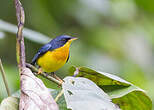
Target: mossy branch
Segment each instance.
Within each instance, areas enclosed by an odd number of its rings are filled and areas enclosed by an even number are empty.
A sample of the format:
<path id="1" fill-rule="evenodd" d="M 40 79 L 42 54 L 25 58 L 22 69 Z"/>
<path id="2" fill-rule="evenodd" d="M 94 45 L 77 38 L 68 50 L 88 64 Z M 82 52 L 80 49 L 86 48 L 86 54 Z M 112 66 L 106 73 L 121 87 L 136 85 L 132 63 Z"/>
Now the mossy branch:
<path id="1" fill-rule="evenodd" d="M 25 62 L 25 49 L 24 42 L 24 38 L 22 34 L 23 26 L 24 28 L 25 17 L 24 10 L 19 0 L 14 0 L 16 9 L 16 13 L 18 24 L 17 40 L 16 43 L 16 51 L 17 61 L 19 69 L 20 72 L 24 66 L 25 67 L 26 67 Z"/>

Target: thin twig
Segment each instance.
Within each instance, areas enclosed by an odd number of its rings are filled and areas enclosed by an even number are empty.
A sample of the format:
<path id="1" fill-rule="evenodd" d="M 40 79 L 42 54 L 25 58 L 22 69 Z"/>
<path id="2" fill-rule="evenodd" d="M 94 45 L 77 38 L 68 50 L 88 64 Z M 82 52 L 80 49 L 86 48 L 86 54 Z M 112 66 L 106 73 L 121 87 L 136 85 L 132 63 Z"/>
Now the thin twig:
<path id="1" fill-rule="evenodd" d="M 59 98 L 63 95 L 64 91 L 63 88 L 56 97 L 55 100 L 57 102 Z"/>
<path id="2" fill-rule="evenodd" d="M 2 76 L 5 86 L 8 96 L 10 96 L 10 91 L 8 85 L 7 79 L 6 78 L 4 69 L 0 58 L 0 70 L 2 74 Z"/>
<path id="3" fill-rule="evenodd" d="M 42 76 L 51 81 L 61 86 L 62 83 L 58 80 L 49 75 L 49 74 L 42 72 L 41 74 L 37 74 L 41 76 Z M 32 71 L 38 73 L 38 69 L 32 65 L 28 63 L 26 63 L 26 67 L 30 68 Z"/>
<path id="4" fill-rule="evenodd" d="M 56 103 L 63 94 L 64 94 L 64 90 L 62 89 L 56 97 L 55 99 Z M 79 73 L 79 68 L 76 67 L 76 71 L 74 73 L 73 77 L 76 77 Z"/>

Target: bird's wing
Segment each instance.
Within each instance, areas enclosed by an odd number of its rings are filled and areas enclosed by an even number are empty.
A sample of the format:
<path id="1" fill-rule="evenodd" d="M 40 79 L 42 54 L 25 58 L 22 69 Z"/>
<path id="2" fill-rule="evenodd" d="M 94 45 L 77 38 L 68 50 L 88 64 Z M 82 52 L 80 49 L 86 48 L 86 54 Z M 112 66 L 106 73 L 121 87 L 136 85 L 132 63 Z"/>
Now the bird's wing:
<path id="1" fill-rule="evenodd" d="M 66 63 L 68 62 L 70 55 L 70 53 L 69 53 Z"/>
<path id="2" fill-rule="evenodd" d="M 50 50 L 53 50 L 51 44 L 49 44 L 49 43 L 45 45 L 41 47 L 41 48 L 35 55 L 32 60 L 31 64 L 34 65 L 39 57 L 43 55 L 45 53 Z"/>

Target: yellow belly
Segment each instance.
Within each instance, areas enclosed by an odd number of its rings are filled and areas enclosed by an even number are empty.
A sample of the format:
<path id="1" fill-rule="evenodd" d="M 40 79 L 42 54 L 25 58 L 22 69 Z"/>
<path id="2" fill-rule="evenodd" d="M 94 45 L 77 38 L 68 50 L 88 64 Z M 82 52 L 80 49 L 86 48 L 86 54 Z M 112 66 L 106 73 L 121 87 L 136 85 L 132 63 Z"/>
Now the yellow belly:
<path id="1" fill-rule="evenodd" d="M 52 72 L 56 71 L 63 66 L 66 62 L 69 56 L 69 48 L 70 44 L 68 44 L 60 48 L 56 49 L 52 51 L 49 51 L 47 52 L 43 55 L 37 60 L 37 64 L 42 68 L 44 72 Z"/>

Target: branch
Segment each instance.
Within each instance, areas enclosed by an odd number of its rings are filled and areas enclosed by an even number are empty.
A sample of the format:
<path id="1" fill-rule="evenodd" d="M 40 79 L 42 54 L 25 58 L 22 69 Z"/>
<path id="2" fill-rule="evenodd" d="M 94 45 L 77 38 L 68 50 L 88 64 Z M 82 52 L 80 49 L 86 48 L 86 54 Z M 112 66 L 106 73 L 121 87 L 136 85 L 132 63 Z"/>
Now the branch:
<path id="1" fill-rule="evenodd" d="M 10 92 L 7 81 L 5 76 L 5 72 L 0 58 L 0 70 L 2 74 L 2 76 L 6 89 L 8 96 L 10 96 Z"/>
<path id="2" fill-rule="evenodd" d="M 42 76 L 51 81 L 61 86 L 62 83 L 58 80 L 54 78 L 46 73 L 42 72 L 44 73 L 38 74 L 36 74 Z M 38 69 L 32 65 L 28 63 L 26 63 L 26 67 L 30 68 L 32 71 L 38 73 Z"/>
<path id="3" fill-rule="evenodd" d="M 24 26 L 25 18 L 24 10 L 19 0 L 14 0 L 16 9 L 16 13 L 18 24 L 17 40 L 16 49 L 17 63 L 18 63 L 19 71 L 22 71 L 22 68 L 26 67 L 25 64 L 25 50 L 24 41 L 24 37 L 22 35 L 22 31 Z"/>

